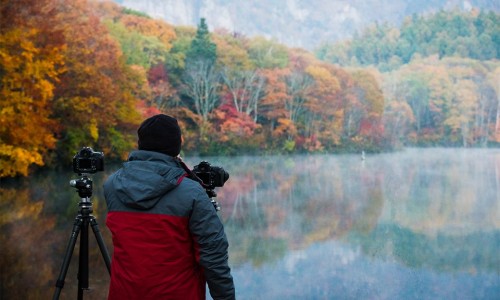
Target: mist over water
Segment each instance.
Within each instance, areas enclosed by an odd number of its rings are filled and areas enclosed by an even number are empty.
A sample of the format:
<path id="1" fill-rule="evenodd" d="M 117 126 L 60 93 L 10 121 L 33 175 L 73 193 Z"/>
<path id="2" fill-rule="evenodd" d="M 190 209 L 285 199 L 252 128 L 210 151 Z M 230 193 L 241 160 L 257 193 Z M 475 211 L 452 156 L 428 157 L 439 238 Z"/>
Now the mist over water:
<path id="1" fill-rule="evenodd" d="M 369 155 L 362 159 L 361 154 L 331 155 L 202 158 L 213 165 L 222 166 L 230 175 L 229 181 L 217 191 L 223 219 L 230 244 L 230 262 L 235 280 L 238 299 L 497 299 L 500 290 L 500 149 L 407 149 L 401 152 Z M 2 198 L 1 215 L 1 299 L 45 299 L 52 296 L 66 246 L 77 211 L 78 195 L 67 183 L 75 174 L 49 173 L 21 181 L 2 183 L 0 190 Z M 90 294 L 91 299 L 105 299 L 109 277 L 91 231 Z M 106 171 L 94 176 L 94 210 L 108 247 L 112 251 L 110 235 L 105 225 L 105 205 L 102 193 L 102 180 L 117 167 L 108 165 Z M 76 278 L 78 244 L 66 280 L 61 299 L 75 298 L 77 282 Z M 189 165 L 196 165 L 202 159 L 186 158 Z"/>
<path id="2" fill-rule="evenodd" d="M 248 191 L 229 191 L 225 202 L 239 202 L 232 207 L 227 203 L 225 208 L 226 226 L 230 238 L 235 278 L 242 299 L 495 299 L 500 293 L 500 257 L 497 252 L 500 247 L 500 151 L 483 149 L 408 149 L 397 153 L 369 155 L 363 160 L 360 155 L 343 155 L 255 158 L 249 158 L 233 168 L 237 173 L 245 169 L 258 169 L 248 182 L 253 182 Z M 235 207 L 240 207 L 240 216 L 234 216 Z M 224 196 L 233 183 L 229 183 L 223 190 Z M 245 253 L 243 258 L 233 254 Z"/>

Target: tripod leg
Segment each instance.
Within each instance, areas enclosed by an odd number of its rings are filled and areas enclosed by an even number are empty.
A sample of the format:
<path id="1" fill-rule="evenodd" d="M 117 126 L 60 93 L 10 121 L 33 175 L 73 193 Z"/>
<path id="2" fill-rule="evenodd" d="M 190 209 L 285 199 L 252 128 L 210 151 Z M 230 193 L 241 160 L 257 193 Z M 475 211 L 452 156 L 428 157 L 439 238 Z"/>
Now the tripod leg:
<path id="1" fill-rule="evenodd" d="M 90 219 L 90 223 L 95 236 L 102 255 L 106 265 L 109 274 L 111 274 L 111 261 L 109 253 L 106 247 L 99 229 L 98 224 L 94 216 L 93 218 L 93 215 Z"/>
<path id="2" fill-rule="evenodd" d="M 83 290 L 88 289 L 89 285 L 89 268 L 88 264 L 89 258 L 88 233 L 88 224 L 89 226 L 88 218 L 84 217 L 81 231 L 80 242 L 79 264 L 78 273 L 78 300 L 83 300 Z"/>
<path id="3" fill-rule="evenodd" d="M 61 269 L 58 279 L 56 283 L 56 289 L 52 299 L 57 300 L 59 298 L 61 291 L 64 286 L 64 282 L 69 266 L 70 261 L 73 253 L 80 230 L 81 230 L 82 220 L 81 216 L 77 216 L 75 220 L 73 228 L 67 248 L 66 252 Z"/>

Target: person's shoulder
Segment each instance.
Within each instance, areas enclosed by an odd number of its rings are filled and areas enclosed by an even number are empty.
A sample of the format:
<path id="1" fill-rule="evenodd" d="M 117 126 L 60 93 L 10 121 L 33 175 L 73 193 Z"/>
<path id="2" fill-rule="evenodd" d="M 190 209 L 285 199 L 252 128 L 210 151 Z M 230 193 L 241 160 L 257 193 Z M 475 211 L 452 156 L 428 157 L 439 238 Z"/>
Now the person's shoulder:
<path id="1" fill-rule="evenodd" d="M 199 182 L 188 177 L 185 177 L 180 183 L 178 188 L 184 189 L 188 189 L 192 191 L 192 192 L 201 193 L 205 193 L 205 189 L 203 188 Z"/>
<path id="2" fill-rule="evenodd" d="M 122 168 L 120 168 L 112 173 L 104 179 L 103 185 L 104 187 L 109 186 L 118 175 L 122 172 Z"/>

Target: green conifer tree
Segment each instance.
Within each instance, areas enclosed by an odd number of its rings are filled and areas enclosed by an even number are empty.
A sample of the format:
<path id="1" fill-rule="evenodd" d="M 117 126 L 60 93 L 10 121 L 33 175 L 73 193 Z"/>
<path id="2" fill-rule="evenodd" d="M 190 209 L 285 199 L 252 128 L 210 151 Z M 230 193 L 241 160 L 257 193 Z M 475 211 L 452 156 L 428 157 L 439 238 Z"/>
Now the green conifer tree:
<path id="1" fill-rule="evenodd" d="M 216 45 L 210 39 L 210 34 L 206 23 L 204 18 L 201 18 L 197 30 L 195 38 L 192 40 L 190 48 L 186 54 L 186 63 L 203 60 L 210 64 L 214 64 L 216 60 L 217 56 L 216 49 Z"/>

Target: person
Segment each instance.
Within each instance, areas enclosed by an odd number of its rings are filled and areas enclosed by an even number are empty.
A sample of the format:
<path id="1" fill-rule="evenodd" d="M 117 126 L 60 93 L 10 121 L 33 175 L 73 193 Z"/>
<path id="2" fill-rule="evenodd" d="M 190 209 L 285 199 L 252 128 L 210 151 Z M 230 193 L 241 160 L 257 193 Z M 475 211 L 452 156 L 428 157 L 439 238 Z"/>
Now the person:
<path id="1" fill-rule="evenodd" d="M 235 299 L 235 289 L 228 261 L 228 242 L 223 225 L 205 189 L 196 181 L 189 178 L 189 171 L 178 156 L 181 148 L 181 131 L 176 118 L 163 114 L 158 114 L 143 121 L 138 130 L 138 150 L 132 151 L 128 159 L 119 170 L 112 174 L 104 183 L 104 194 L 108 209 L 106 224 L 111 231 L 114 249 L 111 266 L 111 278 L 108 296 L 109 300 L 120 299 L 205 299 L 207 283 L 211 296 L 215 299 Z"/>

